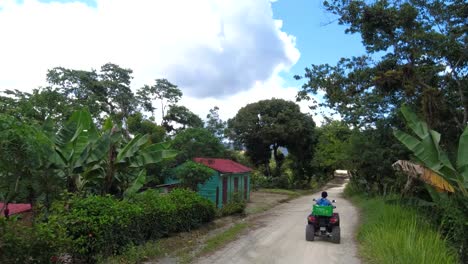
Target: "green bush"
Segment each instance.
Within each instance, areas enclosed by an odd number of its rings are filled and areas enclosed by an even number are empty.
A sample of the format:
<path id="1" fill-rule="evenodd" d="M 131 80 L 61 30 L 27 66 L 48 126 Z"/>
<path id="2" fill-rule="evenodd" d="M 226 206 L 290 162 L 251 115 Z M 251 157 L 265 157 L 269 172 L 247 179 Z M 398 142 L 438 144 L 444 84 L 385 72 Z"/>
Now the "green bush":
<path id="1" fill-rule="evenodd" d="M 239 193 L 233 193 L 233 197 L 232 197 L 231 201 L 224 205 L 223 206 L 219 211 L 220 216 L 225 216 L 237 214 L 243 214 L 246 207 L 246 202 L 242 199 L 242 195 Z"/>
<path id="2" fill-rule="evenodd" d="M 48 263 L 68 246 L 69 241 L 66 240 L 63 229 L 50 229 L 47 225 L 39 224 L 33 227 L 28 226 L 23 223 L 18 222 L 13 219 L 7 220 L 3 218 L 0 218 L 0 263 L 27 263 Z"/>
<path id="3" fill-rule="evenodd" d="M 215 215 L 215 206 L 210 202 L 191 191 L 180 189 L 163 196 L 154 191 L 137 194 L 132 201 L 125 200 L 121 201 L 109 196 L 90 196 L 86 198 L 75 197 L 66 203 L 56 204 L 47 222 L 30 227 L 20 227 L 5 221 L 1 224 L 0 247 L 0 263 L 48 263 L 51 257 L 63 254 L 70 254 L 76 263 L 90 263 L 95 262 L 98 255 L 103 256 L 118 254 L 130 245 L 138 245 L 148 240 L 160 238 L 175 232 L 188 231 L 214 219 Z"/>

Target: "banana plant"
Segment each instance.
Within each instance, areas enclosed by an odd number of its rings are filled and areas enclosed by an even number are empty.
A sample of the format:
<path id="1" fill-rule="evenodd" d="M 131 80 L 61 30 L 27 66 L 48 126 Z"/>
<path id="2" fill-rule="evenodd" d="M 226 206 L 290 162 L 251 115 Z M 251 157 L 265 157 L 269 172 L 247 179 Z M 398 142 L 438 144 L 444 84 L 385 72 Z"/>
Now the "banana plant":
<path id="1" fill-rule="evenodd" d="M 169 149 L 170 145 L 166 143 L 151 144 L 148 135 L 137 135 L 127 142 L 126 138 L 122 134 L 117 126 L 109 119 L 104 124 L 100 132 L 94 124 L 91 115 L 86 111 L 79 111 L 74 113 L 70 119 L 59 132 L 56 137 L 55 149 L 60 158 L 59 165 L 73 187 L 72 191 L 82 192 L 86 187 L 91 188 L 94 192 L 109 193 L 116 180 L 120 184 L 124 179 L 131 181 L 138 177 L 148 164 L 158 163 L 169 158 L 175 157 L 176 152 Z"/>
<path id="2" fill-rule="evenodd" d="M 410 135 L 404 132 L 397 130 L 394 131 L 394 136 L 410 150 L 411 150 L 416 158 L 416 162 L 422 165 L 431 171 L 430 177 L 433 177 L 435 182 L 437 177 L 441 177 L 453 187 L 455 191 L 467 197 L 468 179 L 468 127 L 466 127 L 460 138 L 456 166 L 450 161 L 447 154 L 443 151 L 439 145 L 441 135 L 437 132 L 428 128 L 427 123 L 419 119 L 415 113 L 410 110 L 407 106 L 402 106 L 401 111 L 408 125 L 413 132 L 415 136 Z"/>

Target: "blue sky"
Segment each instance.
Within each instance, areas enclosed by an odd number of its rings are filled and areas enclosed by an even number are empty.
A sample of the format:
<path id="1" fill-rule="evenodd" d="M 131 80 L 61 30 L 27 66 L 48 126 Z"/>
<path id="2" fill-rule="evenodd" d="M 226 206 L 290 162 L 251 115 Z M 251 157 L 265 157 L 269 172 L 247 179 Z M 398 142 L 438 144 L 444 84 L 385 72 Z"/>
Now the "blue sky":
<path id="1" fill-rule="evenodd" d="M 283 31 L 296 36 L 296 46 L 299 50 L 301 54 L 299 61 L 292 67 L 289 73 L 280 74 L 287 80 L 287 84 L 293 86 L 301 85 L 303 81 L 295 81 L 292 77 L 296 74 L 300 75 L 304 73 L 304 69 L 312 64 L 321 64 L 328 63 L 333 65 L 342 57 L 358 56 L 364 54 L 365 50 L 361 43 L 361 39 L 359 35 L 344 34 L 345 26 L 338 25 L 336 21 L 336 17 L 326 11 L 321 5 L 322 1 L 314 0 L 280 0 L 272 4 L 274 18 L 279 19 L 283 21 Z"/>

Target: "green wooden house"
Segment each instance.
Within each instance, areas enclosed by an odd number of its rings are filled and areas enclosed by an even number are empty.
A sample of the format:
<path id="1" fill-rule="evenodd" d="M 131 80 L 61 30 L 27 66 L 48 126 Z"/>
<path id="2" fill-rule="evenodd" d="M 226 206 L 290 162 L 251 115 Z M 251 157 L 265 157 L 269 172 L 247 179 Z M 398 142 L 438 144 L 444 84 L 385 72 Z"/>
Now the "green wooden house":
<path id="1" fill-rule="evenodd" d="M 198 185 L 198 192 L 201 196 L 210 200 L 219 208 L 233 199 L 233 194 L 237 192 L 241 197 L 247 201 L 250 199 L 250 176 L 251 169 L 247 167 L 228 159 L 200 158 L 194 158 L 195 162 L 202 164 L 214 170 L 215 172 L 213 176 L 203 184 Z M 164 186 L 171 187 L 178 184 L 180 180 L 168 178 L 164 181 Z"/>

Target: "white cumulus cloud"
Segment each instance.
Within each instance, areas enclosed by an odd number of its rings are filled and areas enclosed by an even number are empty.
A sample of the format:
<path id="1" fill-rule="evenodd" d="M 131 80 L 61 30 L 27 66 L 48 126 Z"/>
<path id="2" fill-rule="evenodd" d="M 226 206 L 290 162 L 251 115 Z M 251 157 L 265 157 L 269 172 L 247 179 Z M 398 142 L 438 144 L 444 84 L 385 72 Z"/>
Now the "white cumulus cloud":
<path id="1" fill-rule="evenodd" d="M 281 31 L 281 21 L 273 20 L 270 0 L 164 0 L 97 0 L 94 8 L 80 2 L 56 2 L 44 3 L 37 0 L 25 0 L 20 3 L 15 0 L 0 0 L 0 89 L 12 89 L 29 90 L 45 83 L 46 70 L 58 66 L 88 70 L 92 68 L 98 69 L 103 64 L 111 62 L 134 70 L 134 88 L 152 83 L 155 78 L 166 78 L 180 86 L 186 95 L 199 98 L 210 97 L 226 97 L 241 91 L 248 91 L 258 82 L 268 81 L 278 69 L 287 69 L 299 59 L 299 51 L 295 48 L 294 37 Z"/>
<path id="2" fill-rule="evenodd" d="M 0 91 L 7 89 L 17 89 L 27 91 L 46 84 L 46 71 L 57 66 L 84 70 L 99 69 L 103 64 L 111 62 L 134 71 L 132 86 L 134 91 L 145 84 L 153 84 L 155 78 L 166 78 L 183 89 L 184 95 L 181 103 L 204 119 L 211 107 L 219 106 L 221 118 L 225 120 L 234 116 L 241 107 L 262 99 L 281 98 L 294 101 L 298 88 L 286 86 L 279 73 L 287 70 L 296 63 L 300 55 L 295 45 L 295 38 L 282 30 L 282 21 L 273 19 L 271 0 L 98 0 L 93 7 L 79 1 L 65 3 L 57 1 L 46 3 L 35 0 L 0 0 Z M 300 102 L 301 110 L 309 113 L 308 102 Z M 319 125 L 322 118 L 314 117 Z"/>

